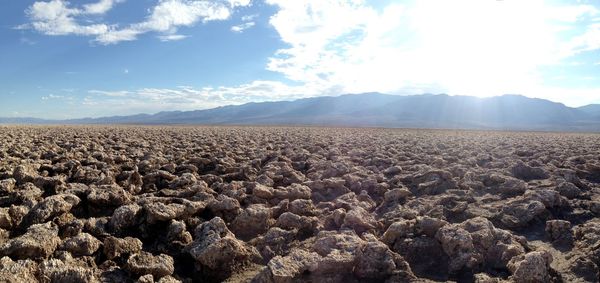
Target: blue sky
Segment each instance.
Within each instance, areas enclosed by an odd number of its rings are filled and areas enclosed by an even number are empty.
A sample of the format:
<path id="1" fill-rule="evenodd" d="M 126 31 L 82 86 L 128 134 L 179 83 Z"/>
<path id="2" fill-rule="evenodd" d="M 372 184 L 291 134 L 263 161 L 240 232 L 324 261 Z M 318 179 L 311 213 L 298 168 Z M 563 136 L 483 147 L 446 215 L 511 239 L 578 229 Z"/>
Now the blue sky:
<path id="1" fill-rule="evenodd" d="M 41 1 L 3 1 L 0 13 L 0 116 L 66 118 L 147 113 L 169 110 L 189 110 L 256 101 L 285 100 L 315 96 L 376 91 L 393 94 L 446 93 L 452 95 L 492 96 L 510 93 L 549 99 L 575 107 L 600 101 L 600 1 L 441 0 L 399 1 L 324 0 L 316 1 L 290 0 L 98 0 L 79 1 L 45 0 Z"/>

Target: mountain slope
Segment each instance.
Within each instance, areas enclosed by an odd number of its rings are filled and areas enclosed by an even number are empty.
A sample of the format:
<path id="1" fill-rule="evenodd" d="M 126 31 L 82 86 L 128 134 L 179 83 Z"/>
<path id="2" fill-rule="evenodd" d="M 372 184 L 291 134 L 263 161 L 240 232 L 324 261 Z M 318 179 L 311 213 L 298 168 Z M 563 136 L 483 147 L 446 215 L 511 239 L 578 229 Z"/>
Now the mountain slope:
<path id="1" fill-rule="evenodd" d="M 317 97 L 288 101 L 253 103 L 235 106 L 225 106 L 206 110 L 161 112 L 153 115 L 145 114 L 56 121 L 47 120 L 12 122 L 16 123 L 56 123 L 79 124 L 204 124 L 225 125 L 229 124 L 248 125 L 320 125 L 398 127 L 489 129 L 594 131 L 600 131 L 600 109 L 594 105 L 578 108 L 574 108 L 546 100 L 529 98 L 518 95 L 508 95 L 486 98 L 463 96 L 433 95 L 398 96 L 375 93 L 345 95 L 334 97 Z"/>
<path id="2" fill-rule="evenodd" d="M 600 104 L 592 104 L 588 105 L 577 108 L 579 110 L 586 113 L 596 119 L 600 120 Z"/>

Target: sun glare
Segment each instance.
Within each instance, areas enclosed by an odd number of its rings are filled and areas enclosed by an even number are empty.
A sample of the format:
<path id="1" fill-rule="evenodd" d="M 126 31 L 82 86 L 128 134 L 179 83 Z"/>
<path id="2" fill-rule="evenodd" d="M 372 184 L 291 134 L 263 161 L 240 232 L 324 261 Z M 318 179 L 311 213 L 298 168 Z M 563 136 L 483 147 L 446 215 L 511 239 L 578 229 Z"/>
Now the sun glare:
<path id="1" fill-rule="evenodd" d="M 545 14 L 546 8 L 543 1 L 418 1 L 411 22 L 418 35 L 422 52 L 430 56 L 431 72 L 436 73 L 441 85 L 465 95 L 488 96 L 514 92 L 537 81 L 536 68 L 541 65 L 551 63 L 555 45 L 555 38 Z"/>

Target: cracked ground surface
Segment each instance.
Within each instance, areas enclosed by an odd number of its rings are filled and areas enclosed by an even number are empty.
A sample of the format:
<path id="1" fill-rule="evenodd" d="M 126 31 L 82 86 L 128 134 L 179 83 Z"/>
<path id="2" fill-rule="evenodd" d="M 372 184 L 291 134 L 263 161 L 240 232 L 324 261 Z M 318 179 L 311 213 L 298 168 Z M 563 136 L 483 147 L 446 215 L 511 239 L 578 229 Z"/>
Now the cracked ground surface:
<path id="1" fill-rule="evenodd" d="M 474 282 L 599 282 L 600 254 L 600 134 L 589 134 L 284 127 L 28 127 L 0 126 L 0 278 L 7 282 L 402 282 L 452 281 Z"/>

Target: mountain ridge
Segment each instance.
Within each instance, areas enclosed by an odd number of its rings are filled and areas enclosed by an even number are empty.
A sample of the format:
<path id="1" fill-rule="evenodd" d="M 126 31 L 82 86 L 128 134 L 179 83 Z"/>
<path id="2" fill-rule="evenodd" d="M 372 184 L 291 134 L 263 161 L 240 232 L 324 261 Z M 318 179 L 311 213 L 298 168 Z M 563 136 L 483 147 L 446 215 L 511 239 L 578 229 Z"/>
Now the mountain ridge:
<path id="1" fill-rule="evenodd" d="M 165 111 L 154 114 L 144 114 L 60 120 L 53 120 L 34 118 L 0 118 L 0 123 L 11 124 L 153 124 L 157 125 L 192 124 L 217 125 L 305 125 L 410 128 L 454 128 L 477 129 L 516 130 L 600 131 L 600 105 L 594 104 L 573 108 L 557 102 L 511 94 L 484 98 L 469 96 L 451 96 L 444 94 L 429 94 L 404 96 L 375 93 L 337 95 L 307 98 L 288 101 L 252 102 L 240 105 L 227 105 L 209 109 L 185 111 Z"/>

